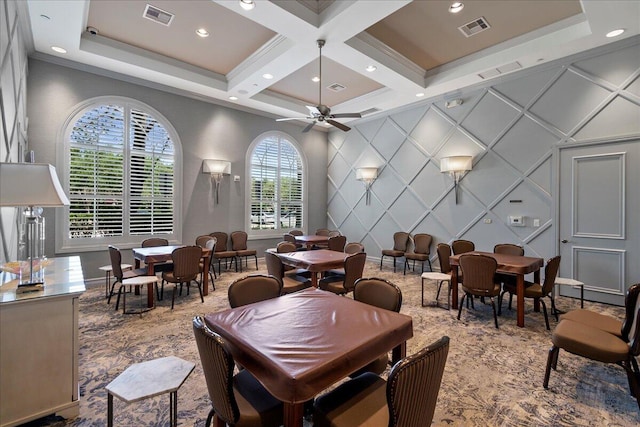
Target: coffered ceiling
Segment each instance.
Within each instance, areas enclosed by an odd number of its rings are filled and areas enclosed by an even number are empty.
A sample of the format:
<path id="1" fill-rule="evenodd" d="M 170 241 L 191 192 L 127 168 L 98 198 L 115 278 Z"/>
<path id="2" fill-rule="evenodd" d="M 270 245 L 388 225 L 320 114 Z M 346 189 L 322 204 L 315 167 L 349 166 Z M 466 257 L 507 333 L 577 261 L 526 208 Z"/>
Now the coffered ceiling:
<path id="1" fill-rule="evenodd" d="M 365 0 L 340 1 L 326 0 L 258 0 L 254 9 L 244 11 L 236 0 L 47 0 L 27 0 L 36 58 L 73 65 L 85 64 L 126 76 L 149 81 L 220 103 L 276 117 L 302 117 L 308 113 L 304 105 L 316 105 L 321 94 L 323 104 L 329 105 L 334 113 L 384 111 L 417 102 L 433 96 L 454 97 L 458 89 L 565 56 L 640 33 L 640 1 L 556 0 L 465 0 L 463 10 L 456 14 L 448 12 L 451 1 Z M 319 74 L 317 39 L 327 40 L 322 52 L 322 85 L 310 79 Z M 143 16 L 148 4 L 169 21 L 167 25 Z M 606 38 L 605 33 L 618 28 L 626 30 L 620 37 Z M 468 37 L 458 28 L 466 25 L 469 32 L 487 28 Z M 65 54 L 52 52 L 52 45 L 67 49 Z M 197 36 L 196 29 L 208 30 L 209 37 Z"/>

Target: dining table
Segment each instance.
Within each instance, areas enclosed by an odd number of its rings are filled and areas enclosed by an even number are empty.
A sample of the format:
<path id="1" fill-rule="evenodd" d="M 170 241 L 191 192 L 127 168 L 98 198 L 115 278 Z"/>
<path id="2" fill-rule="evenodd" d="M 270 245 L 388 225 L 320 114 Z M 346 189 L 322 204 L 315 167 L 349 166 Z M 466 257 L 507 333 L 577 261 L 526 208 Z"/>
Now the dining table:
<path id="1" fill-rule="evenodd" d="M 155 275 L 155 264 L 166 262 L 171 260 L 173 250 L 186 245 L 168 245 L 166 246 L 142 247 L 132 249 L 133 255 L 135 262 L 135 269 L 140 268 L 141 262 L 145 263 L 147 270 L 147 275 Z M 202 248 L 202 259 L 204 264 L 203 268 L 205 273 L 202 277 L 202 288 L 203 296 L 208 295 L 208 275 L 210 260 L 211 250 L 207 248 Z M 147 292 L 147 307 L 154 307 L 154 296 L 153 287 L 149 286 Z"/>
<path id="2" fill-rule="evenodd" d="M 517 325 L 524 328 L 524 276 L 530 273 L 534 273 L 534 283 L 540 283 L 540 269 L 544 264 L 543 258 L 533 257 L 477 251 L 474 251 L 450 256 L 449 260 L 451 268 L 452 305 L 453 309 L 458 308 L 458 272 L 459 260 L 461 256 L 470 254 L 474 255 L 485 255 L 491 257 L 496 260 L 497 264 L 496 272 L 514 275 L 517 281 Z"/>
<path id="3" fill-rule="evenodd" d="M 304 404 L 325 389 L 391 350 L 393 363 L 406 356 L 406 341 L 413 336 L 412 317 L 376 307 L 314 288 L 308 288 L 302 291 L 239 307 L 205 315 L 205 323 L 223 338 L 235 361 L 249 371 L 270 393 L 284 404 L 284 427 L 303 427 Z"/>
<path id="4" fill-rule="evenodd" d="M 295 238 L 296 243 L 302 244 L 306 245 L 307 249 L 308 250 L 312 249 L 314 245 L 315 246 L 322 246 L 326 247 L 328 244 L 329 236 L 323 235 L 296 235 Z"/>
<path id="5" fill-rule="evenodd" d="M 317 249 L 319 250 L 297 251 L 293 252 L 275 253 L 281 260 L 283 264 L 298 268 L 302 268 L 311 272 L 311 279 L 313 287 L 318 288 L 318 274 L 321 272 L 343 267 L 346 259 L 350 254 L 344 252 L 334 251 L 326 249 Z"/>

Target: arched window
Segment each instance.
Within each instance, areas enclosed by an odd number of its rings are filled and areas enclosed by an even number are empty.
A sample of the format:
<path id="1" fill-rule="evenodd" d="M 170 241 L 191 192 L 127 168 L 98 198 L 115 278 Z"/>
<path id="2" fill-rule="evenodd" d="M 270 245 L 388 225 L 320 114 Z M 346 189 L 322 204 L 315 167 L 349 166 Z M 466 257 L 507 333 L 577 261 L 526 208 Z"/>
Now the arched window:
<path id="1" fill-rule="evenodd" d="M 62 233 L 57 233 L 57 250 L 105 249 L 105 244 L 116 244 L 124 246 L 136 246 L 148 236 L 160 235 L 172 241 L 180 241 L 180 209 L 176 194 L 179 178 L 179 146 L 175 132 L 167 120 L 148 106 L 130 99 L 110 97 L 90 100 L 79 107 L 68 121 L 64 131 L 64 161 L 62 166 L 65 188 L 70 200 L 70 206 L 66 210 L 61 226 Z"/>
<path id="2" fill-rule="evenodd" d="M 292 229 L 299 229 L 304 228 L 306 200 L 305 202 L 306 185 L 304 160 L 292 138 L 282 132 L 268 132 L 257 138 L 250 147 L 248 154 L 248 189 L 247 193 L 249 198 L 247 205 L 248 209 L 247 217 L 249 234 L 255 236 L 275 236 Z"/>

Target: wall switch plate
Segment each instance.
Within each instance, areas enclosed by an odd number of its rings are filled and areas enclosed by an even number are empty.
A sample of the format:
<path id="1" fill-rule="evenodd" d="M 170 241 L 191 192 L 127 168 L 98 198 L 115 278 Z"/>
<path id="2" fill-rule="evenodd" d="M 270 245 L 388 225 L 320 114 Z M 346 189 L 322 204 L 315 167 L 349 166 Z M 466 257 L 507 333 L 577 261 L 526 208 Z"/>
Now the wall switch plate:
<path id="1" fill-rule="evenodd" d="M 522 216 L 510 216 L 508 217 L 509 223 L 509 225 L 515 227 L 523 227 L 525 226 L 524 221 L 524 217 Z"/>
<path id="2" fill-rule="evenodd" d="M 536 218 L 534 219 L 533 220 L 533 226 L 536 227 L 540 227 L 540 219 Z"/>
<path id="3" fill-rule="evenodd" d="M 486 224 L 490 224 L 492 223 L 492 219 L 490 218 L 486 218 L 482 221 Z"/>
<path id="4" fill-rule="evenodd" d="M 233 179 L 235 183 L 236 182 L 239 182 L 240 180 L 240 176 L 238 175 L 234 175 Z"/>

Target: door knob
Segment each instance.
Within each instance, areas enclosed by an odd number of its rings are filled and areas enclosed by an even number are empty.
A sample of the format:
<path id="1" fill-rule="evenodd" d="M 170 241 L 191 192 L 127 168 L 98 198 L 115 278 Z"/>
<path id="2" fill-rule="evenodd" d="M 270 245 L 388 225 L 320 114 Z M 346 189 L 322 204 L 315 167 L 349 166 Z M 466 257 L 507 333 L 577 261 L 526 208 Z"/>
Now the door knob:
<path id="1" fill-rule="evenodd" d="M 568 240 L 564 239 L 560 241 L 563 243 L 568 243 Z"/>

